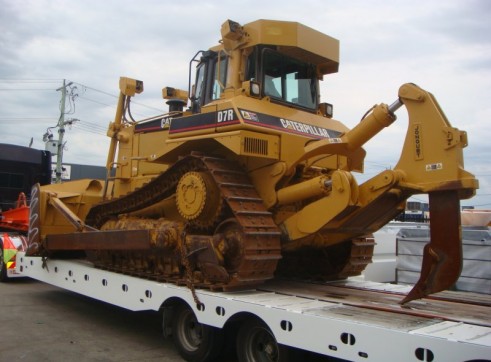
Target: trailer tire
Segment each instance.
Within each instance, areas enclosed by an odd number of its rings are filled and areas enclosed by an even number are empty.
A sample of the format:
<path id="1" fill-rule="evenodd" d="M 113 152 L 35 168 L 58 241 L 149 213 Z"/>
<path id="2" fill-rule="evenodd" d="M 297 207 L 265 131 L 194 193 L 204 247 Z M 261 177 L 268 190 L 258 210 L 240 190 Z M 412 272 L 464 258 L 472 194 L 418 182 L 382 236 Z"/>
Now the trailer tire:
<path id="1" fill-rule="evenodd" d="M 188 362 L 209 361 L 215 360 L 222 350 L 224 338 L 223 330 L 199 323 L 194 313 L 190 307 L 181 303 L 176 308 L 173 316 L 172 327 L 172 335 L 174 343 L 180 355 Z"/>
<path id="2" fill-rule="evenodd" d="M 259 362 L 288 362 L 289 360 L 290 351 L 288 347 L 277 343 L 276 339 L 270 329 L 261 321 L 257 319 L 251 319 L 243 324 L 239 330 L 237 337 L 237 355 L 239 362 L 248 362 L 252 361 Z"/>

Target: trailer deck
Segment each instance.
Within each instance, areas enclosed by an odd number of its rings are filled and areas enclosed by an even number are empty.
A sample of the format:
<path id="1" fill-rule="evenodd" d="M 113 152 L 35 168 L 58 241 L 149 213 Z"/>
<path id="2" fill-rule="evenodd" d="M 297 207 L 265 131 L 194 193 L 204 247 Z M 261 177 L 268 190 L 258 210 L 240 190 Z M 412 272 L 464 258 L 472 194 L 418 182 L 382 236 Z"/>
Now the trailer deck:
<path id="1" fill-rule="evenodd" d="M 44 260 L 39 257 L 27 257 L 21 251 L 17 258 L 17 270 L 26 276 L 133 311 L 152 310 L 158 311 L 166 301 L 177 298 L 185 302 L 191 307 L 200 323 L 221 328 L 234 316 L 247 314 L 261 319 L 271 330 L 278 343 L 350 361 L 378 361 L 387 360 L 410 361 L 456 361 L 491 360 L 491 297 L 473 293 L 451 292 L 439 293 L 431 298 L 414 301 L 402 306 L 398 303 L 410 289 L 405 286 L 347 280 L 326 284 L 278 280 L 270 281 L 258 289 L 235 292 L 215 292 L 207 290 L 195 290 L 200 303 L 196 304 L 188 287 L 138 278 L 94 268 L 90 263 L 78 260 Z"/>

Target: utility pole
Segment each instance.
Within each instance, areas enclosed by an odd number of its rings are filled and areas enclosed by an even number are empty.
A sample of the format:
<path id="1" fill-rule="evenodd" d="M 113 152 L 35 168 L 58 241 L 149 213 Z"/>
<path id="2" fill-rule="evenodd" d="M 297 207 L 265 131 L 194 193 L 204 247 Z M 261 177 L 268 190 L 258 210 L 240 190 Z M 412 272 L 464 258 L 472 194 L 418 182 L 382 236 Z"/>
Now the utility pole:
<path id="1" fill-rule="evenodd" d="M 63 79 L 63 86 L 57 89 L 57 91 L 61 91 L 60 114 L 59 120 L 57 125 L 58 129 L 58 137 L 59 135 L 57 146 L 57 159 L 55 172 L 56 178 L 56 183 L 61 183 L 62 169 L 63 152 L 64 146 L 63 139 L 65 131 L 65 125 L 72 124 L 74 120 L 65 121 L 66 101 L 66 96 L 67 90 L 65 89 L 73 84 L 73 82 L 69 82 L 67 85 L 65 79 Z"/>

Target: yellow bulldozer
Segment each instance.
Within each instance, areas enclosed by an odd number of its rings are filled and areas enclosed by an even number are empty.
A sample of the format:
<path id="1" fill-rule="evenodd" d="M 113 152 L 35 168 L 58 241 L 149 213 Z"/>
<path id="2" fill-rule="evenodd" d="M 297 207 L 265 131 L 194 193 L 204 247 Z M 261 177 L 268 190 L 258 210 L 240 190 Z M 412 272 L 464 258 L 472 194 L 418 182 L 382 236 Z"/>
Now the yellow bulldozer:
<path id="1" fill-rule="evenodd" d="M 244 25 L 228 20 L 222 25 L 220 43 L 206 51 L 199 51 L 189 63 L 189 90 L 164 87 L 161 93 L 169 106 L 168 113 L 137 121 L 131 116 L 131 98 L 143 91 L 143 82 L 125 77 L 120 79 L 120 95 L 114 121 L 109 124 L 108 134 L 111 140 L 107 161 L 107 179 L 77 181 L 32 188 L 28 254 L 54 258 L 86 257 L 98 267 L 153 279 L 224 291 L 254 287 L 275 276 L 321 280 L 330 280 L 359 275 L 371 260 L 374 244 L 372 234 L 404 210 L 406 201 L 412 194 L 429 194 L 431 242 L 425 247 L 421 278 L 403 303 L 451 287 L 460 274 L 462 259 L 460 216 L 460 199 L 473 197 L 479 181 L 463 168 L 463 148 L 467 146 L 467 134 L 451 126 L 432 94 L 413 84 L 403 84 L 394 103 L 375 105 L 352 130 L 333 118 L 333 105 L 320 102 L 319 85 L 324 76 L 339 71 L 339 41 L 297 22 L 259 20 Z M 395 113 L 402 105 L 408 110 L 409 126 L 400 159 L 396 165 L 361 184 L 357 182 L 352 172 L 363 172 L 366 142 L 397 120 Z"/>

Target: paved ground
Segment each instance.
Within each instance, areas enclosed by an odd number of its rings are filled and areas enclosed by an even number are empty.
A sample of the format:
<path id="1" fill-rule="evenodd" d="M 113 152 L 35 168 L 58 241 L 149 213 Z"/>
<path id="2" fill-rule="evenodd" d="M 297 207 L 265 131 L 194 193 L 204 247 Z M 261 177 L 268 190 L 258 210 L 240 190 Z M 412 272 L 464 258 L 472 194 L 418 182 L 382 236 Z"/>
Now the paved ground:
<path id="1" fill-rule="evenodd" d="M 161 335 L 160 316 L 157 312 L 132 312 L 39 282 L 25 278 L 18 278 L 6 283 L 0 283 L 0 361 L 51 361 L 156 361 L 173 362 L 182 361 L 170 340 L 164 340 Z"/>
<path id="2" fill-rule="evenodd" d="M 161 315 L 155 311 L 133 312 L 37 281 L 27 278 L 15 278 L 6 283 L 0 283 L 0 361 L 50 362 L 137 361 L 183 362 L 170 339 L 163 339 L 161 331 Z M 335 360 L 304 352 L 301 357 L 296 355 L 293 359 L 308 362 L 336 361 Z M 219 362 L 236 362 L 231 360 Z"/>

